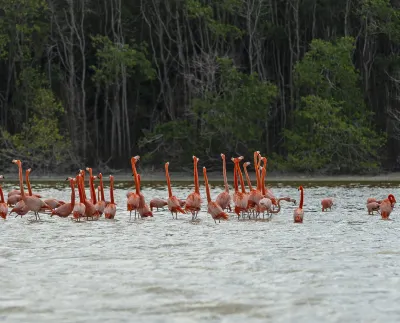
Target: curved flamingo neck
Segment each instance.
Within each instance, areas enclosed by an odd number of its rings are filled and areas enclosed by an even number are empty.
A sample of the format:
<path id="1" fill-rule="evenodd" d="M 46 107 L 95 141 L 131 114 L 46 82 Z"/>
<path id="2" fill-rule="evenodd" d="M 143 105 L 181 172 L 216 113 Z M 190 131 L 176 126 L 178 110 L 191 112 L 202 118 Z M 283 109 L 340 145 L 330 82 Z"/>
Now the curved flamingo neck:
<path id="1" fill-rule="evenodd" d="M 3 189 L 2 191 L 2 187 L 0 184 L 0 203 L 4 203 L 5 202 L 4 198 Z"/>
<path id="2" fill-rule="evenodd" d="M 275 210 L 269 210 L 269 213 L 275 214 L 279 213 L 281 208 L 280 201 L 286 198 L 279 198 L 277 202 L 277 209 Z"/>
<path id="3" fill-rule="evenodd" d="M 169 174 L 168 168 L 168 164 L 165 164 L 166 179 L 168 188 L 168 194 L 170 199 L 172 196 L 172 192 L 170 179 Z"/>
<path id="4" fill-rule="evenodd" d="M 135 180 L 136 194 L 138 194 L 139 196 L 140 192 L 140 183 L 136 167 L 136 159 L 132 159 L 131 161 L 132 165 L 132 168 L 134 175 Z"/>
<path id="5" fill-rule="evenodd" d="M 304 196 L 304 192 L 303 187 L 300 187 L 301 194 L 300 195 L 300 199 L 299 208 L 302 209 L 303 207 Z"/>
<path id="6" fill-rule="evenodd" d="M 222 159 L 223 159 L 223 172 L 224 182 L 225 190 L 228 194 L 229 192 L 229 187 L 227 179 L 226 165 L 226 161 L 224 156 Z"/>
<path id="7" fill-rule="evenodd" d="M 110 176 L 110 201 L 111 199 L 110 203 L 112 204 L 116 204 L 114 202 L 114 177 L 112 176 Z"/>
<path id="8" fill-rule="evenodd" d="M 251 192 L 252 188 L 252 187 L 249 175 L 247 170 L 247 166 L 243 165 L 244 170 L 246 178 L 247 183 L 250 190 Z"/>
<path id="9" fill-rule="evenodd" d="M 30 172 L 27 169 L 26 172 L 26 180 L 28 191 L 28 195 L 30 196 L 34 195 L 32 193 L 30 182 L 29 177 Z"/>
<path id="10" fill-rule="evenodd" d="M 209 204 L 211 202 L 211 198 L 209 186 L 208 179 L 206 171 L 206 169 L 207 168 L 203 167 L 203 173 L 205 182 L 206 190 L 207 200 Z"/>

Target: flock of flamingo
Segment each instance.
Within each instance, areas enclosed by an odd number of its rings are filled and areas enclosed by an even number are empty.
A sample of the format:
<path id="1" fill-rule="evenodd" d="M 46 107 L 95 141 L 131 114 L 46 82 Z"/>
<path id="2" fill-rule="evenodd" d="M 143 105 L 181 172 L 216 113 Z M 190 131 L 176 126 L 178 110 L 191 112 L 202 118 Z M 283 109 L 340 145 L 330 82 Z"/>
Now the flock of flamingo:
<path id="1" fill-rule="evenodd" d="M 71 201 L 67 202 L 52 198 L 44 199 L 40 195 L 32 193 L 29 177 L 31 169 L 26 170 L 26 182 L 28 190 L 28 196 L 24 190 L 22 162 L 18 160 L 11 161 L 18 166 L 20 190 L 11 190 L 8 194 L 7 202 L 5 202 L 3 191 L 0 184 L 0 216 L 4 219 L 13 212 L 22 217 L 30 211 L 34 213 L 36 221 L 40 219 L 39 213 L 48 213 L 51 217 L 55 215 L 64 218 L 69 217 L 72 213 L 72 219 L 76 221 L 87 220 L 97 220 L 104 214 L 105 219 L 114 219 L 116 212 L 116 204 L 114 200 L 114 177 L 110 174 L 110 201 L 105 200 L 104 192 L 103 177 L 100 172 L 97 176 L 93 176 L 92 168 L 85 168 L 89 175 L 90 200 L 86 197 L 85 186 L 85 170 L 80 170 L 76 176 L 67 178 L 70 184 L 71 192 Z M 229 216 L 227 212 L 232 212 L 231 204 L 233 200 L 233 212 L 239 218 L 259 219 L 261 215 L 270 219 L 272 215 L 281 212 L 281 200 L 296 204 L 296 200 L 289 197 L 277 198 L 265 184 L 267 164 L 267 158 L 262 156 L 258 150 L 254 154 L 254 166 L 256 178 L 256 188 L 252 186 L 247 168 L 252 163 L 246 162 L 242 164 L 249 191 L 246 191 L 243 175 L 240 164 L 244 157 L 231 158 L 234 164 L 234 193 L 230 194 L 227 176 L 225 155 L 221 154 L 223 166 L 224 190 L 212 202 L 206 168 L 203 166 L 203 172 L 207 201 L 207 211 L 215 221 L 228 220 Z M 198 167 L 198 158 L 193 155 L 194 177 L 194 192 L 190 193 L 186 200 L 178 199 L 172 192 L 170 175 L 168 169 L 170 164 L 165 162 L 165 171 L 168 190 L 168 199 L 153 198 L 148 205 L 140 189 L 140 177 L 135 166 L 141 157 L 136 156 L 131 158 L 131 163 L 135 186 L 135 191 L 127 192 L 127 209 L 130 213 L 130 221 L 134 210 L 135 219 L 138 216 L 142 218 L 153 217 L 153 208 L 159 209 L 167 206 L 174 220 L 180 214 L 191 214 L 192 220 L 196 220 L 202 204 L 199 188 Z M 379 213 L 383 219 L 388 219 L 397 200 L 391 193 L 386 199 L 380 200 L 373 198 L 367 198 L 367 206 L 368 214 Z M 302 223 L 304 215 L 303 207 L 304 195 L 304 189 L 300 185 L 300 202 L 298 208 L 294 209 L 293 217 L 294 223 Z M 330 210 L 333 205 L 333 198 L 325 198 L 321 200 L 322 211 Z M 75 184 L 78 188 L 79 202 L 75 201 Z M 99 185 L 96 193 L 94 181 L 99 178 Z M 8 214 L 8 206 L 12 208 Z M 0 179 L 4 179 L 4 176 L 0 175 Z"/>

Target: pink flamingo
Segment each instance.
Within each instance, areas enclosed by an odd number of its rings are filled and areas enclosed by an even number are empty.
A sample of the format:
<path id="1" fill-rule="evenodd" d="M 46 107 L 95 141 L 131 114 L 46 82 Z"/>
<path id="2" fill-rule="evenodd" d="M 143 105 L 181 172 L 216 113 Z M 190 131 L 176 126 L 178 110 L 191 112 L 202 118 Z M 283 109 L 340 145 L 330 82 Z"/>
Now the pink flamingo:
<path id="1" fill-rule="evenodd" d="M 8 207 L 7 204 L 4 199 L 4 196 L 1 184 L 0 186 L 0 217 L 3 217 L 1 218 L 6 219 L 8 211 Z M 4 179 L 4 176 L 2 175 L 0 175 L 0 179 Z"/>
<path id="2" fill-rule="evenodd" d="M 322 212 L 323 212 L 329 208 L 330 211 L 333 204 L 333 199 L 331 198 L 324 198 L 326 199 L 322 199 L 321 203 L 322 207 Z"/>
<path id="3" fill-rule="evenodd" d="M 109 176 L 110 180 L 110 202 L 106 207 L 104 211 L 105 217 L 107 219 L 113 219 L 115 218 L 116 210 L 116 205 L 114 201 L 114 192 L 113 194 L 114 186 L 114 177 L 111 175 Z"/>
<path id="4" fill-rule="evenodd" d="M 74 205 L 72 213 L 73 213 L 73 219 L 76 221 L 80 221 L 81 218 L 85 216 L 85 211 L 86 207 L 85 203 L 84 186 L 83 187 L 84 182 L 83 177 L 81 173 L 79 173 L 76 178 L 76 180 L 78 188 L 79 198 L 79 202 Z"/>
<path id="5" fill-rule="evenodd" d="M 130 219 L 131 221 L 131 217 L 132 211 L 135 211 L 135 218 L 136 220 L 137 212 L 138 207 L 139 209 L 140 198 L 137 190 L 136 181 L 135 182 L 136 192 L 128 192 L 127 195 L 128 200 L 127 201 L 127 210 L 130 211 Z M 134 165 L 136 161 L 136 157 L 132 157 L 131 159 L 132 173 L 133 177 L 134 175 L 134 170 L 133 172 Z"/>
<path id="6" fill-rule="evenodd" d="M 208 204 L 207 209 L 208 213 L 211 215 L 215 222 L 216 224 L 216 220 L 224 220 L 228 220 L 229 216 L 223 210 L 221 206 L 217 203 L 212 201 L 211 198 L 206 169 L 207 168 L 203 167 L 203 173 L 205 182 L 207 199 Z"/>
<path id="7" fill-rule="evenodd" d="M 158 212 L 159 207 L 160 208 L 164 208 L 163 207 L 168 205 L 168 202 L 166 200 L 158 198 L 155 198 L 150 201 L 150 208 L 152 212 L 154 207 L 155 208 L 156 208 Z"/>
<path id="8" fill-rule="evenodd" d="M 248 196 L 246 193 L 244 185 L 242 173 L 241 174 L 239 163 L 243 158 L 243 156 L 238 157 L 230 159 L 234 162 L 235 167 L 234 168 L 234 183 L 235 191 L 233 199 L 235 204 L 234 212 L 238 215 L 238 220 L 240 217 L 241 213 L 243 214 L 247 211 L 248 205 Z M 241 184 L 242 192 L 239 191 L 238 186 L 238 174 L 240 179 Z"/>
<path id="9" fill-rule="evenodd" d="M 66 203 L 62 205 L 57 208 L 53 209 L 50 216 L 56 215 L 63 218 L 67 217 L 73 212 L 75 205 L 75 190 L 74 186 L 76 181 L 76 179 L 70 177 L 65 180 L 69 180 L 71 189 L 71 199 L 70 203 Z"/>
<path id="10" fill-rule="evenodd" d="M 376 202 L 369 202 L 371 203 L 367 203 L 367 207 L 368 213 L 369 215 L 373 215 L 373 212 L 376 211 L 379 213 L 380 205 L 380 203 Z"/>
<path id="11" fill-rule="evenodd" d="M 384 199 L 380 205 L 380 211 L 382 220 L 383 219 L 388 220 L 390 215 L 393 210 L 394 205 L 396 202 L 396 200 L 393 194 L 389 194 L 387 199 Z"/>
<path id="12" fill-rule="evenodd" d="M 84 185 L 84 180 L 85 172 L 84 170 L 80 170 L 81 176 L 81 183 L 82 181 L 81 190 L 84 198 L 85 208 L 85 216 L 88 221 L 90 217 L 93 221 L 95 217 L 97 220 L 99 216 L 99 212 L 96 209 L 94 205 L 91 200 L 87 199 L 85 190 Z M 92 189 L 90 186 L 91 192 L 91 196 L 93 197 Z M 89 178 L 89 183 L 92 179 Z"/>
<path id="13" fill-rule="evenodd" d="M 100 217 L 104 212 L 104 210 L 106 206 L 106 203 L 104 195 L 104 189 L 103 178 L 102 173 L 99 173 L 97 177 L 100 181 L 100 185 L 98 187 L 98 200 L 96 204 L 95 203 L 95 208 L 98 212 Z"/>
<path id="14" fill-rule="evenodd" d="M 231 204 L 231 197 L 229 191 L 229 187 L 227 179 L 226 166 L 226 162 L 225 155 L 221 153 L 221 157 L 223 162 L 223 172 L 224 184 L 225 190 L 218 195 L 216 199 L 216 203 L 220 205 L 223 210 L 228 209 L 230 212 L 231 210 L 230 202 Z"/>
<path id="15" fill-rule="evenodd" d="M 47 209 L 52 210 L 50 206 L 49 206 L 43 201 L 39 198 L 35 196 L 26 196 L 24 192 L 23 182 L 22 169 L 22 165 L 20 160 L 13 160 L 12 162 L 18 165 L 19 171 L 19 178 L 21 194 L 21 197 L 25 204 L 29 209 L 29 210 L 34 212 L 36 219 L 36 220 L 40 219 L 38 212 L 42 209 L 46 208 Z"/>
<path id="16" fill-rule="evenodd" d="M 379 200 L 375 199 L 377 198 L 368 198 L 367 200 L 367 204 L 373 202 L 377 202 L 379 204 L 383 201 Z"/>
<path id="17" fill-rule="evenodd" d="M 261 185 L 261 180 L 256 167 L 255 171 L 256 175 L 257 188 L 256 189 L 252 189 L 250 178 L 247 171 L 247 166 L 251 164 L 248 162 L 243 164 L 246 177 L 249 187 L 250 191 L 249 196 L 249 200 L 248 204 L 249 208 L 257 208 L 257 205 L 258 207 L 260 201 L 263 197 Z M 257 167 L 257 160 L 259 155 L 261 154 L 257 150 L 254 154 L 254 166 Z"/>
<path id="18" fill-rule="evenodd" d="M 26 176 L 26 180 L 28 191 L 30 196 L 34 196 L 39 198 L 43 197 L 41 195 L 37 194 L 33 194 L 32 191 L 29 178 L 31 170 L 31 168 L 30 168 L 25 171 Z"/>
<path id="19" fill-rule="evenodd" d="M 192 214 L 192 220 L 193 220 L 198 217 L 197 216 L 199 211 L 200 211 L 201 205 L 202 200 L 201 199 L 199 189 L 199 183 L 197 166 L 199 159 L 195 156 L 193 156 L 194 168 L 194 179 L 195 191 L 189 194 L 189 195 L 186 200 L 185 209 L 185 211 L 190 211 Z"/>
<path id="20" fill-rule="evenodd" d="M 183 214 L 187 213 L 181 208 L 178 198 L 172 194 L 171 183 L 168 169 L 169 165 L 169 162 L 165 163 L 165 168 L 166 178 L 168 189 L 168 194 L 169 196 L 167 200 L 168 206 L 168 210 L 169 208 L 174 220 L 174 212 L 177 220 L 177 216 L 178 212 L 179 212 Z"/>
<path id="21" fill-rule="evenodd" d="M 303 223 L 304 212 L 303 208 L 304 194 L 304 190 L 302 186 L 301 186 L 297 189 L 301 191 L 299 207 L 298 208 L 294 210 L 294 222 L 297 223 Z"/>
<path id="22" fill-rule="evenodd" d="M 140 216 L 143 217 L 153 217 L 152 211 L 150 210 L 149 206 L 145 203 L 145 199 L 143 194 L 140 191 L 140 176 L 137 172 L 136 167 L 136 162 L 141 158 L 138 156 L 136 156 L 132 165 L 133 170 L 135 179 L 136 191 L 139 196 L 139 206 L 137 210 Z"/>

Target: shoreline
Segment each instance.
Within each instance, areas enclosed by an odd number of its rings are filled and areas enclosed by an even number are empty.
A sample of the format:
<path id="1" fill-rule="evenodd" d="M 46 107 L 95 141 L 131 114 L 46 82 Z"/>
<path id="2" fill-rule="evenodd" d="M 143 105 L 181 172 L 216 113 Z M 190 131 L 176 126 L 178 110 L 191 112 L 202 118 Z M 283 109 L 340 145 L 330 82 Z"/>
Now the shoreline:
<path id="1" fill-rule="evenodd" d="M 400 183 L 400 172 L 369 176 L 347 175 L 328 176 L 322 175 L 287 174 L 287 175 L 267 173 L 266 183 L 296 183 L 300 182 L 313 183 L 323 182 L 340 183 L 377 183 L 381 182 L 394 183 Z M 141 171 L 141 183 L 166 183 L 165 172 L 157 171 L 151 172 Z M 66 182 L 66 178 L 73 174 L 36 175 L 32 172 L 30 176 L 31 181 L 40 182 Z M 171 182 L 174 183 L 179 182 L 188 183 L 193 182 L 192 174 L 185 172 L 170 172 Z M 115 182 L 133 182 L 132 174 L 128 172 L 119 173 L 113 174 Z M 222 172 L 211 172 L 207 174 L 210 182 L 223 182 Z M 18 182 L 18 173 L 3 173 L 4 177 L 3 183 L 14 182 Z M 233 175 L 228 173 L 228 182 L 233 182 Z M 103 174 L 103 181 L 108 182 L 108 174 Z M 254 174 L 249 174 L 252 182 L 256 183 Z M 204 183 L 204 177 L 199 173 L 199 181 Z"/>

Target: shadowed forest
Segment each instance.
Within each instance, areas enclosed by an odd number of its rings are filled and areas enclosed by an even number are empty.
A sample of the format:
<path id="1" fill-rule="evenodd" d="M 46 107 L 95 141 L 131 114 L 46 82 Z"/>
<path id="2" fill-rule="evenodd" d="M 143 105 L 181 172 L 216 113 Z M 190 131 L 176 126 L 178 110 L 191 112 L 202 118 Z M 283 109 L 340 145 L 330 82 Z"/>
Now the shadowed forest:
<path id="1" fill-rule="evenodd" d="M 160 170 L 167 159 L 175 170 L 192 167 L 192 155 L 196 155 L 208 169 L 221 169 L 221 151 L 228 157 L 242 155 L 250 159 L 256 149 L 268 156 L 268 168 L 275 171 L 338 174 L 374 173 L 397 170 L 400 163 L 400 0 L 94 0 L 0 0 L 0 169 L 13 169 L 12 158 L 21 159 L 37 172 L 65 172 L 88 165 L 105 169 L 129 169 L 131 156 L 140 154 L 143 165 Z"/>

